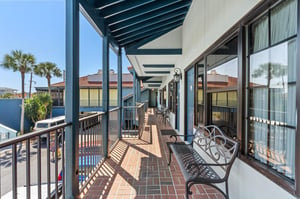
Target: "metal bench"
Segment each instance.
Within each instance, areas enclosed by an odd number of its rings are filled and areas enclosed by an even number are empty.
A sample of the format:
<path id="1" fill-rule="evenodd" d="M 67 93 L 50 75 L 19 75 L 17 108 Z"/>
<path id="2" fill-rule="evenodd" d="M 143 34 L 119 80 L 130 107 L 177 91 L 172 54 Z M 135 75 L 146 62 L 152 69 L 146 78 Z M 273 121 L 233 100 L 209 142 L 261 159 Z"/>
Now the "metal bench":
<path id="1" fill-rule="evenodd" d="M 177 142 L 177 138 L 184 135 L 170 135 L 175 138 L 175 142 L 168 144 L 170 152 L 168 166 L 171 162 L 171 155 L 173 154 L 178 163 L 185 180 L 186 192 L 186 199 L 192 194 L 191 187 L 195 184 L 205 184 L 213 187 L 220 191 L 227 199 L 229 198 L 228 189 L 228 178 L 233 163 L 237 155 L 239 147 L 239 143 L 225 136 L 221 130 L 217 126 L 211 125 L 210 126 L 200 127 L 196 130 L 194 134 L 186 136 L 184 137 L 193 137 L 193 141 L 187 144 L 184 142 Z M 215 185 L 218 183 L 225 183 L 225 192 Z"/>

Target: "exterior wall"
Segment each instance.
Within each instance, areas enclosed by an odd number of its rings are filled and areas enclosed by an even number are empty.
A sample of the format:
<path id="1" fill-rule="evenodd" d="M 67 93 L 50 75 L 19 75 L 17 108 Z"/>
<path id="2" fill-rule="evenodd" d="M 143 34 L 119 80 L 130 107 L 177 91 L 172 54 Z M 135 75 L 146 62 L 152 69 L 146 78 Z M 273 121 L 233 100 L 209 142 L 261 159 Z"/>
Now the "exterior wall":
<path id="1" fill-rule="evenodd" d="M 184 112 L 185 102 L 184 95 L 185 79 L 184 70 L 188 67 L 206 50 L 218 39 L 261 1 L 257 0 L 251 0 L 247 1 L 233 0 L 228 1 L 224 0 L 213 0 L 209 1 L 203 0 L 198 0 L 193 2 L 189 12 L 185 20 L 182 31 L 183 37 L 183 54 L 175 66 L 180 68 L 183 74 L 180 86 L 180 106 L 182 111 L 180 111 L 180 118 L 181 124 L 184 124 Z M 229 180 L 229 190 L 230 198 L 235 199 L 269 198 L 276 199 L 286 198 L 288 199 L 297 198 L 285 190 L 263 175 L 255 169 L 239 159 L 237 159 L 232 169 Z M 170 122 L 173 127 L 175 127 L 175 115 L 171 113 L 170 118 Z M 161 87 L 162 88 L 173 78 L 172 74 L 168 77 L 167 77 Z M 180 125 L 179 134 L 184 134 L 184 125 Z"/>
<path id="2" fill-rule="evenodd" d="M 0 123 L 4 125 L 17 131 L 20 131 L 20 127 L 21 111 L 21 104 L 22 100 L 20 99 L 0 99 Z M 25 132 L 29 132 L 30 130 L 30 126 L 31 124 L 29 120 L 25 117 L 24 124 L 24 130 Z"/>

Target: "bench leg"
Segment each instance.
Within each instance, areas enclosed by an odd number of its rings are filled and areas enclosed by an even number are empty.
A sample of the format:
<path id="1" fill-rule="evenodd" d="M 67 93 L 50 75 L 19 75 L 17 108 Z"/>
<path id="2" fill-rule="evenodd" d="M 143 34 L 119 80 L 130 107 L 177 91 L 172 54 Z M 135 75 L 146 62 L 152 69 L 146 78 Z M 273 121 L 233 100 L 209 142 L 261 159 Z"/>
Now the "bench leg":
<path id="1" fill-rule="evenodd" d="M 170 166 L 171 160 L 172 151 L 169 147 L 169 155 L 168 166 Z"/>
<path id="2" fill-rule="evenodd" d="M 228 188 L 228 181 L 225 182 L 226 192 L 226 199 L 229 199 Z"/>
<path id="3" fill-rule="evenodd" d="M 190 197 L 188 196 L 192 194 L 191 190 L 190 192 L 190 188 L 193 184 L 193 183 L 189 185 L 190 182 L 186 182 L 185 184 L 186 188 L 186 199 L 187 199 Z"/>

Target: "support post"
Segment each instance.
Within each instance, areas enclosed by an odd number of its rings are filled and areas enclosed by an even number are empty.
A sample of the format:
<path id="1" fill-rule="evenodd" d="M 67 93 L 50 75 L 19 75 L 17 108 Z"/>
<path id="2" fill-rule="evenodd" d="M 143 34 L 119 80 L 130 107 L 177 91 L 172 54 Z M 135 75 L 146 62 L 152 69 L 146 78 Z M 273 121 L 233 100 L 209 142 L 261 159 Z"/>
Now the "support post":
<path id="1" fill-rule="evenodd" d="M 141 102 L 141 93 L 140 80 L 139 79 L 136 80 L 137 82 L 136 86 L 137 84 L 137 102 Z"/>
<path id="2" fill-rule="evenodd" d="M 122 118 L 122 51 L 121 47 L 119 47 L 118 54 L 118 107 L 120 108 L 118 112 L 118 122 L 119 120 L 118 129 L 118 136 L 120 140 L 122 136 Z"/>
<path id="3" fill-rule="evenodd" d="M 109 43 L 108 34 L 106 31 L 103 37 L 103 51 L 102 70 L 102 97 L 103 113 L 104 111 L 102 126 L 103 124 L 103 154 L 106 159 L 108 157 L 108 153 L 109 145 L 108 147 L 109 137 Z"/>
<path id="4" fill-rule="evenodd" d="M 71 125 L 66 127 L 66 148 L 65 171 L 64 177 L 65 179 L 65 198 L 79 198 L 78 165 L 79 127 L 78 121 L 79 119 L 79 4 L 78 0 L 72 1 L 66 1 L 66 84 L 65 88 L 66 94 L 65 113 L 66 117 L 66 123 L 71 123 Z"/>
<path id="5" fill-rule="evenodd" d="M 133 71 L 133 106 L 136 106 L 136 92 L 137 94 L 136 90 L 137 86 L 135 85 L 137 84 L 136 81 L 136 73 L 134 69 Z"/>

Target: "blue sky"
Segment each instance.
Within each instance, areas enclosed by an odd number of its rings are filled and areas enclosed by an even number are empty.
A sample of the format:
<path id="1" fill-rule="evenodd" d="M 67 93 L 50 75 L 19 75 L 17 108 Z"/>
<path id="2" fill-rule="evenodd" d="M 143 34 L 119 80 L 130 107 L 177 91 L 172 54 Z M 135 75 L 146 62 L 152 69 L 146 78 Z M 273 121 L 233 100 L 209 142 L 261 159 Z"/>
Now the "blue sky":
<path id="1" fill-rule="evenodd" d="M 0 0 L 0 63 L 2 63 L 5 54 L 10 54 L 12 50 L 21 50 L 25 53 L 30 53 L 34 55 L 37 63 L 48 61 L 56 63 L 61 70 L 65 70 L 65 0 Z M 84 17 L 80 13 L 80 76 L 96 73 L 102 66 L 102 39 Z M 19 72 L 15 72 L 0 67 L 0 87 L 6 87 L 18 89 L 21 92 L 21 76 Z M 46 79 L 34 75 L 32 79 L 36 82 L 32 87 L 41 86 L 47 86 Z M 110 68 L 117 71 L 117 56 L 110 50 Z M 128 72 L 127 68 L 130 64 L 124 54 L 123 56 L 123 72 Z M 25 78 L 25 91 L 28 92 L 29 88 L 29 73 Z M 62 78 L 52 78 L 51 83 L 62 81 Z"/>

